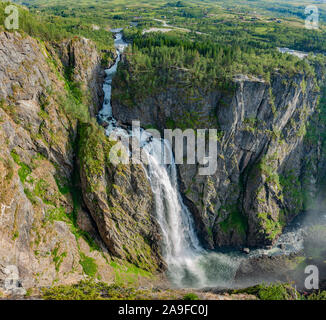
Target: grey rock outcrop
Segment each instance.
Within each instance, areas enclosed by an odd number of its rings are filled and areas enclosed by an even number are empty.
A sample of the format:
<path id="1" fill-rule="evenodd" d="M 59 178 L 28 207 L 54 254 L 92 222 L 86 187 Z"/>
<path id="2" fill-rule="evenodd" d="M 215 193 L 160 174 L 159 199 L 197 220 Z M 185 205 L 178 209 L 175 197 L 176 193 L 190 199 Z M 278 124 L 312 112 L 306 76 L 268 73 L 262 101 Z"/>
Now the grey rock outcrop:
<path id="1" fill-rule="evenodd" d="M 76 37 L 55 45 L 66 72 L 70 73 L 71 80 L 81 85 L 81 90 L 86 91 L 90 98 L 84 103 L 88 103 L 90 114 L 93 118 L 96 116 L 103 103 L 104 95 L 102 87 L 105 75 L 104 70 L 101 64 L 101 58 L 93 42 L 88 39 Z"/>
<path id="2" fill-rule="evenodd" d="M 1 146 L 0 169 L 0 282 L 2 289 L 10 275 L 8 271 L 12 266 L 18 270 L 18 279 L 22 288 L 49 286 L 54 283 L 65 284 L 79 281 L 87 275 L 83 266 L 83 259 L 91 262 L 96 275 L 107 281 L 112 281 L 114 277 L 113 269 L 110 265 L 111 257 L 100 238 L 84 205 L 77 207 L 70 191 L 72 174 L 75 169 L 75 159 L 74 145 L 77 129 L 77 121 L 66 113 L 64 107 L 68 93 L 64 82 L 58 73 L 63 71 L 63 66 L 51 45 L 42 43 L 24 34 L 5 32 L 0 32 L 0 142 Z M 99 61 L 94 44 L 83 40 L 77 41 L 74 46 L 74 66 L 75 78 L 88 90 L 93 90 L 96 82 L 101 80 L 95 79 Z M 77 224 L 92 235 L 99 250 L 93 250 L 92 245 Z M 74 222 L 76 215 L 83 217 Z"/>
<path id="3" fill-rule="evenodd" d="M 104 129 L 95 125 L 81 125 L 79 129 L 80 137 L 80 147 L 79 152 L 80 168 L 83 197 L 88 209 L 97 225 L 100 235 L 110 252 L 115 256 L 132 263 L 143 269 L 153 272 L 164 269 L 159 244 L 159 232 L 154 216 L 154 204 L 152 191 L 144 169 L 141 165 L 123 165 L 113 166 L 108 160 L 112 145 L 104 134 Z"/>
<path id="4" fill-rule="evenodd" d="M 307 161 L 307 150 L 304 140 L 308 123 L 316 109 L 319 92 L 317 81 L 313 76 L 299 73 L 289 76 L 276 72 L 272 75 L 270 83 L 257 78 L 240 75 L 234 78 L 233 83 L 234 90 L 227 91 L 199 88 L 190 93 L 187 88 L 169 86 L 155 94 L 147 96 L 131 105 L 125 105 L 119 98 L 119 92 L 113 102 L 113 113 L 116 118 L 126 123 L 139 119 L 143 127 L 154 126 L 162 132 L 167 128 L 187 128 L 200 129 L 217 128 L 219 132 L 217 144 L 218 150 L 216 174 L 209 176 L 199 176 L 198 165 L 179 165 L 179 178 L 185 201 L 193 213 L 197 231 L 204 245 L 209 248 L 225 246 L 270 246 L 281 233 L 284 226 L 303 210 L 303 192 L 308 188 L 303 177 Z M 316 146 L 312 146 L 309 152 L 316 152 Z M 314 177 L 324 173 L 315 171 Z"/>

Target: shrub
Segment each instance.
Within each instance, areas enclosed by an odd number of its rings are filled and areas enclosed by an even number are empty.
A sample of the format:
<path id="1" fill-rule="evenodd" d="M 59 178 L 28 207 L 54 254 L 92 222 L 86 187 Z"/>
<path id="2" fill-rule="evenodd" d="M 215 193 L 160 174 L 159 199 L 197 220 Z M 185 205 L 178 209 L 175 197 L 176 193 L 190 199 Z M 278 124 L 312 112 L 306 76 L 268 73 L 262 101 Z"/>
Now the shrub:
<path id="1" fill-rule="evenodd" d="M 131 288 L 126 288 L 120 287 L 116 285 L 108 285 L 102 282 L 95 282 L 92 280 L 84 280 L 76 284 L 70 285 L 63 285 L 55 287 L 49 288 L 43 288 L 42 293 L 42 298 L 46 300 L 110 300 L 129 299 L 133 299 L 135 296 L 135 290 Z"/>
<path id="2" fill-rule="evenodd" d="M 274 283 L 276 284 L 272 284 L 268 285 L 264 284 L 258 286 L 258 297 L 262 300 L 301 300 L 301 296 L 290 284 Z"/>
<path id="3" fill-rule="evenodd" d="M 82 267 L 85 274 L 91 277 L 95 277 L 95 276 L 97 272 L 97 264 L 95 263 L 95 259 L 92 258 L 87 256 L 83 253 L 81 251 L 80 256 L 80 261 L 79 261 Z"/>
<path id="4" fill-rule="evenodd" d="M 196 294 L 192 293 L 187 293 L 189 294 L 184 295 L 183 300 L 199 300 L 198 296 Z"/>
<path id="5" fill-rule="evenodd" d="M 318 293 L 314 293 L 308 296 L 307 299 L 308 300 L 326 300 L 326 291 L 322 291 L 322 292 L 319 291 Z"/>

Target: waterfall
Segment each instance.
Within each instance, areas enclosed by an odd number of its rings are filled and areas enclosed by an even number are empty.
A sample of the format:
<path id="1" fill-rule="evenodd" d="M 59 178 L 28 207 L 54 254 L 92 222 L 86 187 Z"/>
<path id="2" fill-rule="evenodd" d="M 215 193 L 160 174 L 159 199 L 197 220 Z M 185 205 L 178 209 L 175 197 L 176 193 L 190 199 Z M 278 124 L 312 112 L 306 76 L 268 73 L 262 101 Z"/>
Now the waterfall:
<path id="1" fill-rule="evenodd" d="M 229 287 L 234 276 L 236 269 L 239 264 L 239 259 L 230 255 L 213 252 L 206 252 L 201 246 L 195 231 L 193 217 L 184 203 L 179 190 L 177 178 L 177 171 L 172 150 L 169 142 L 163 139 L 154 138 L 146 130 L 141 130 L 140 141 L 141 148 L 145 151 L 147 158 L 147 163 L 145 166 L 148 177 L 155 199 L 155 204 L 156 218 L 161 230 L 162 236 L 162 248 L 163 256 L 168 266 L 168 276 L 173 284 L 178 287 L 203 287 L 222 286 Z M 105 95 L 103 107 L 98 115 L 98 121 L 107 123 L 106 133 L 108 136 L 115 131 L 125 131 L 123 130 L 117 126 L 117 122 L 113 117 L 112 113 L 111 100 L 112 80 L 121 58 L 121 54 L 128 45 L 123 39 L 120 29 L 111 31 L 115 33 L 115 46 L 117 50 L 117 58 L 115 63 L 110 69 L 106 70 L 106 78 L 103 87 Z M 162 156 L 170 158 L 168 165 L 162 163 Z M 125 132 L 125 135 L 131 136 L 133 132 Z"/>
<path id="2" fill-rule="evenodd" d="M 172 151 L 169 144 L 166 140 L 153 139 L 151 143 L 147 143 L 144 147 L 147 155 L 147 160 L 148 164 L 147 168 L 148 176 L 153 192 L 155 199 L 156 218 L 161 230 L 163 237 L 163 255 L 168 266 L 168 272 L 172 282 L 178 286 L 183 286 L 186 282 L 197 283 L 203 283 L 205 278 L 201 268 L 199 268 L 196 262 L 203 252 L 195 232 L 193 220 L 189 211 L 184 204 L 178 189 L 176 165 L 175 165 Z M 164 155 L 170 158 L 170 165 L 161 164 L 162 155 L 160 154 L 163 150 Z M 149 134 L 143 131 L 141 141 L 148 141 Z"/>

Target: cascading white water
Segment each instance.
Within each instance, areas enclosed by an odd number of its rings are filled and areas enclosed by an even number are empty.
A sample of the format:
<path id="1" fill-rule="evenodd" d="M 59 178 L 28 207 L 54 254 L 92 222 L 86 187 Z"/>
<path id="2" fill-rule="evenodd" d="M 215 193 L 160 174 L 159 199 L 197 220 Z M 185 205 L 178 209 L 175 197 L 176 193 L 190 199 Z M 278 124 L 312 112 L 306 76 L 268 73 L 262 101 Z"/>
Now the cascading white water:
<path id="1" fill-rule="evenodd" d="M 106 121 L 108 124 L 107 130 L 108 134 L 116 127 L 116 120 L 113 118 L 112 113 L 111 99 L 112 93 L 112 81 L 114 76 L 117 71 L 118 65 L 121 60 L 121 55 L 125 49 L 128 45 L 123 39 L 122 32 L 121 34 L 122 29 L 113 29 L 112 32 L 115 33 L 115 40 L 114 42 L 116 50 L 117 57 L 114 64 L 111 68 L 105 70 L 106 75 L 103 87 L 104 97 L 104 101 L 103 106 L 98 115 L 98 121 L 102 122 Z"/>
<path id="2" fill-rule="evenodd" d="M 182 287 L 186 280 L 191 280 L 191 282 L 204 283 L 205 277 L 201 268 L 198 268 L 198 260 L 204 252 L 200 245 L 194 229 L 194 224 L 190 212 L 184 204 L 178 189 L 177 174 L 172 151 L 169 144 L 166 140 L 153 139 L 152 142 L 145 144 L 144 149 L 147 155 L 148 169 L 148 175 L 155 199 L 156 218 L 161 228 L 163 239 L 163 255 L 167 263 L 170 277 L 173 283 Z M 150 134 L 145 131 L 142 131 L 141 141 L 149 141 Z M 163 164 L 161 159 L 166 156 L 170 158 L 170 165 Z M 163 150 L 163 155 L 160 154 Z"/>
<path id="3" fill-rule="evenodd" d="M 208 253 L 201 246 L 195 231 L 193 218 L 183 201 L 178 187 L 176 166 L 174 162 L 174 158 L 173 153 L 168 141 L 161 139 L 153 138 L 151 134 L 144 130 L 141 130 L 141 135 L 139 138 L 141 147 L 145 152 L 147 156 L 147 164 L 145 166 L 155 199 L 156 218 L 161 230 L 163 240 L 162 247 L 163 255 L 168 266 L 168 274 L 173 284 L 179 287 L 197 287 L 230 286 L 240 260 L 227 254 L 217 253 Z M 106 122 L 108 125 L 106 131 L 107 136 L 116 131 L 124 131 L 126 135 L 131 136 L 134 132 L 127 132 L 117 126 L 117 122 L 113 117 L 112 113 L 111 100 L 112 80 L 121 58 L 121 54 L 128 45 L 123 39 L 121 29 L 112 31 L 115 35 L 115 46 L 117 50 L 117 58 L 115 63 L 110 69 L 106 70 L 106 78 L 103 87 L 105 95 L 103 107 L 97 116 L 100 123 Z M 162 161 L 163 157 L 168 157 L 171 164 L 167 165 Z"/>

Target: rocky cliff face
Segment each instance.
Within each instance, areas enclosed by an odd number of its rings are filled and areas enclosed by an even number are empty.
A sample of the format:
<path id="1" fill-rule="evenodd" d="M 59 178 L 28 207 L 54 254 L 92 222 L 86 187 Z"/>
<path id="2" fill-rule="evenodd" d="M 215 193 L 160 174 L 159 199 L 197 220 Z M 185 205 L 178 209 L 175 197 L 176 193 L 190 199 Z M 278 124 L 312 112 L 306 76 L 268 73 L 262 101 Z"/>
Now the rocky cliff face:
<path id="1" fill-rule="evenodd" d="M 152 271 L 157 270 L 160 262 L 159 254 L 152 254 L 151 250 L 155 229 L 151 220 L 152 196 L 141 168 L 134 167 L 119 171 L 113 171 L 101 163 L 103 175 L 92 177 L 100 187 L 98 192 L 92 189 L 85 167 L 85 161 L 80 161 L 76 152 L 80 133 L 77 129 L 78 117 L 82 118 L 83 105 L 87 103 L 91 116 L 99 108 L 101 96 L 100 91 L 102 74 L 99 56 L 93 43 L 85 39 L 75 39 L 53 46 L 42 43 L 28 36 L 17 33 L 0 32 L 0 141 L 1 145 L 0 170 L 0 240 L 0 284 L 2 288 L 14 265 L 18 268 L 20 284 L 25 288 L 51 285 L 55 283 L 70 283 L 78 281 L 86 276 L 101 278 L 108 283 L 128 272 L 128 280 L 134 277 L 128 266 L 120 267 L 120 260 L 112 261 L 112 257 L 119 257 Z M 85 203 L 81 197 L 78 162 L 81 163 L 81 174 Z M 103 150 L 93 150 L 93 157 L 101 157 Z M 94 122 L 91 126 L 97 128 L 99 137 L 105 133 Z M 94 94 L 95 99 L 89 96 L 89 91 Z M 64 78 L 66 70 L 71 74 Z M 110 195 L 105 194 L 110 189 Z M 86 146 L 91 145 L 85 141 Z"/>
<path id="2" fill-rule="evenodd" d="M 79 132 L 80 136 L 79 143 L 79 156 L 82 188 L 84 200 L 98 228 L 101 237 L 112 254 L 122 259 L 127 260 L 146 270 L 153 271 L 164 268 L 160 252 L 158 227 L 155 221 L 153 196 L 151 188 L 143 166 L 139 165 L 125 165 L 113 166 L 108 159 L 112 144 L 97 125 L 80 125 Z"/>
<path id="3" fill-rule="evenodd" d="M 73 167 L 73 162 L 71 142 L 69 138 L 74 132 L 74 127 L 51 95 L 52 90 L 63 91 L 63 83 L 58 80 L 47 61 L 48 55 L 46 48 L 36 41 L 28 37 L 23 37 L 17 33 L 0 33 L 0 40 L 1 56 L 0 60 L 1 96 L 1 159 L 1 195 L 1 266 L 16 265 L 25 281 L 24 286 L 30 286 L 39 283 L 49 283 L 57 277 L 57 272 L 59 267 L 66 272 L 66 280 L 74 276 L 68 272 L 78 267 L 78 251 L 77 244 L 67 225 L 61 221 L 51 221 L 51 215 L 62 211 L 72 212 L 72 202 L 67 196 L 60 193 L 55 178 L 62 180 L 67 179 Z M 60 257 L 65 253 L 66 257 L 61 265 L 53 263 L 54 256 Z M 72 247 L 68 252 L 67 247 Z"/>
<path id="4" fill-rule="evenodd" d="M 142 127 L 153 126 L 162 131 L 167 128 L 219 128 L 217 167 L 216 174 L 209 176 L 199 176 L 198 165 L 179 165 L 180 183 L 184 197 L 194 216 L 198 233 L 206 247 L 211 248 L 223 246 L 268 246 L 275 242 L 284 227 L 303 210 L 305 190 L 316 190 L 316 177 L 324 175 L 324 170 L 307 170 L 307 161 L 311 163 L 311 153 L 317 153 L 317 144 L 309 147 L 304 143 L 308 121 L 316 110 L 319 91 L 315 77 L 302 74 L 287 76 L 275 72 L 269 83 L 257 78 L 240 75 L 233 80 L 234 91 L 208 90 L 197 88 L 191 92 L 186 88 L 174 87 L 165 88 L 156 94 L 134 102 L 134 105 L 124 105 L 118 97 L 113 101 L 113 111 L 116 118 L 126 123 L 140 119 Z"/>
<path id="5" fill-rule="evenodd" d="M 103 95 L 101 87 L 103 72 L 95 45 L 86 39 L 74 39 L 55 45 L 45 44 L 22 34 L 2 32 L 0 38 L 0 138 L 1 145 L 0 168 L 0 240 L 0 285 L 7 278 L 8 266 L 17 266 L 22 284 L 25 288 L 60 283 L 76 282 L 86 276 L 101 278 L 109 282 L 124 269 L 129 275 L 128 262 L 151 272 L 165 268 L 160 252 L 160 231 L 155 221 L 153 195 L 143 166 L 134 165 L 113 167 L 107 157 L 114 145 L 106 139 L 103 128 L 99 127 L 93 118 L 102 102 Z M 142 126 L 155 126 L 161 130 L 168 128 L 219 128 L 217 167 L 216 174 L 209 176 L 199 176 L 198 165 L 179 165 L 179 179 L 184 199 L 194 216 L 198 233 L 207 248 L 226 246 L 264 246 L 273 243 L 287 223 L 302 211 L 305 199 L 315 194 L 326 169 L 321 133 L 325 131 L 325 124 L 317 110 L 319 90 L 314 76 L 297 74 L 287 77 L 276 72 L 269 83 L 259 79 L 239 76 L 232 81 L 234 89 L 229 91 L 170 87 L 131 106 L 124 106 L 117 98 L 113 100 L 114 117 L 125 123 L 140 119 Z M 127 261 L 123 268 L 116 266 Z"/>
<path id="6" fill-rule="evenodd" d="M 76 37 L 55 45 L 55 47 L 59 55 L 66 72 L 71 79 L 73 81 L 80 86 L 80 88 L 83 92 L 87 92 L 87 99 L 85 102 L 89 107 L 90 114 L 93 118 L 96 116 L 103 103 L 104 94 L 102 88 L 104 77 L 104 70 L 101 65 L 101 58 L 94 43 L 88 39 Z"/>

